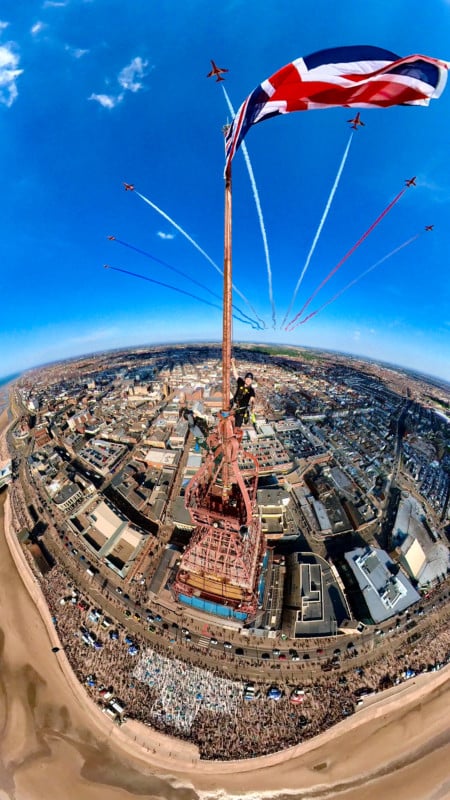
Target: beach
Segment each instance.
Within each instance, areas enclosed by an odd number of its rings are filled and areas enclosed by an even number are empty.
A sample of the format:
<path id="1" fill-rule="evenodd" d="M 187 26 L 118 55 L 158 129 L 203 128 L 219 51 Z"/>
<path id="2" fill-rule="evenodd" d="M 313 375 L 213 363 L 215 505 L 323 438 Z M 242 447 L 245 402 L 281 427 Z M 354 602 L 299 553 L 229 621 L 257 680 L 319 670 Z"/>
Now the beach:
<path id="1" fill-rule="evenodd" d="M 0 606 L 2 610 L 0 628 L 0 800 L 40 800 L 51 795 L 66 800 L 100 800 L 135 797 L 186 800 L 201 798 L 249 797 L 340 798 L 347 800 L 377 800 L 381 797 L 414 800 L 444 800 L 450 797 L 448 761 L 450 755 L 449 702 L 449 667 L 435 673 L 428 673 L 376 697 L 352 716 L 316 738 L 280 753 L 254 759 L 224 763 L 199 761 L 194 747 L 156 732 L 133 721 L 119 728 L 108 720 L 92 702 L 74 676 L 63 653 L 52 653 L 56 636 L 39 587 L 24 558 L 17 541 L 10 535 L 6 490 L 0 496 Z"/>
<path id="2" fill-rule="evenodd" d="M 6 438 L 3 434 L 8 426 L 8 409 L 4 408 L 3 410 L 0 410 L 0 462 L 8 459 L 8 451 L 6 443 Z"/>

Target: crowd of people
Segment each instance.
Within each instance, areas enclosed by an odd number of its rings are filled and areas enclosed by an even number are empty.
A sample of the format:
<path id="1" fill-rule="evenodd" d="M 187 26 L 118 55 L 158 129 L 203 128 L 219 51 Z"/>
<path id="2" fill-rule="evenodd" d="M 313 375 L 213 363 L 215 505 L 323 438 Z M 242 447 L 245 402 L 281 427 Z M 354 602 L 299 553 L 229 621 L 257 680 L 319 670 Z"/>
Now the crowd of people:
<path id="1" fill-rule="evenodd" d="M 10 458 L 8 445 L 7 444 L 6 435 L 0 435 L 0 462 L 6 461 Z M 2 406 L 1 402 L 2 398 L 0 393 L 0 434 L 2 434 L 7 428 L 9 420 L 8 419 L 8 413 L 7 409 Z"/>
<path id="2" fill-rule="evenodd" d="M 133 677 L 153 688 L 157 694 L 156 703 L 148 710 L 153 720 L 158 720 L 171 725 L 176 730 L 189 733 L 200 710 L 212 711 L 214 715 L 221 714 L 227 716 L 234 716 L 242 698 L 242 684 L 219 676 L 209 671 L 173 658 L 169 658 L 151 649 L 147 648 L 140 657 L 139 662 L 133 672 Z"/>
<path id="3" fill-rule="evenodd" d="M 202 758 L 226 760 L 253 757 L 286 748 L 317 735 L 353 712 L 365 695 L 385 689 L 425 671 L 439 668 L 450 661 L 450 633 L 445 613 L 436 614 L 434 626 L 411 635 L 401 651 L 381 648 L 379 653 L 360 646 L 357 667 L 350 651 L 346 651 L 322 673 L 318 668 L 314 678 L 310 677 L 311 667 L 304 662 L 288 665 L 256 663 L 261 669 L 261 679 L 253 684 L 253 693 L 246 693 L 246 663 L 230 653 L 217 652 L 213 668 L 195 642 L 179 641 L 168 627 L 150 647 L 147 639 L 100 613 L 93 614 L 91 601 L 70 578 L 62 566 L 55 566 L 39 579 L 63 648 L 76 675 L 94 701 L 104 709 L 114 697 L 124 710 L 118 717 L 119 723 L 129 717 L 163 732 L 192 741 L 198 746 Z M 33 526 L 25 495 L 18 480 L 8 489 L 16 533 Z M 233 407 L 245 416 L 253 407 L 252 374 L 248 373 L 239 383 Z M 147 600 L 147 585 L 137 580 L 129 585 L 133 598 L 143 605 Z M 120 604 L 119 597 L 105 587 L 96 587 L 113 609 Z M 63 550 L 63 542 L 58 542 L 56 528 L 52 525 L 51 530 L 57 545 Z M 6 448 L 6 437 L 0 437 L 0 448 Z M 229 634 L 234 646 L 239 634 Z M 231 673 L 238 674 L 241 680 L 230 680 Z M 278 691 L 271 693 L 271 677 Z M 320 646 L 320 640 L 314 640 L 309 646 Z M 303 693 L 291 696 L 297 687 Z M 85 571 L 77 561 L 77 569 Z M 33 560 L 25 550 L 33 567 Z"/>
<path id="4" fill-rule="evenodd" d="M 15 482 L 9 485 L 9 498 L 12 509 L 12 521 L 16 534 L 18 534 L 23 530 L 33 528 L 33 523 L 31 517 L 28 511 L 22 488 L 18 482 Z"/>
<path id="5" fill-rule="evenodd" d="M 366 665 L 354 667 L 351 660 L 343 660 L 339 667 L 298 685 L 300 670 L 297 676 L 297 687 L 302 689 L 301 700 L 294 703 L 295 673 L 288 680 L 277 675 L 277 688 L 282 692 L 279 699 L 269 697 L 271 685 L 268 678 L 254 685 L 253 700 L 244 700 L 245 681 L 232 681 L 226 677 L 227 661 L 219 660 L 216 668 L 202 669 L 193 659 L 176 657 L 177 640 L 156 642 L 150 649 L 145 639 L 112 621 L 106 627 L 101 614 L 94 620 L 88 597 L 83 598 L 60 566 L 56 566 L 40 581 L 64 650 L 79 680 L 86 685 L 86 690 L 100 706 L 106 706 L 105 690 L 114 695 L 125 710 L 125 715 L 166 733 L 194 742 L 205 759 L 237 759 L 265 754 L 291 746 L 318 734 L 352 713 L 363 695 L 384 689 L 424 671 L 439 668 L 450 661 L 450 635 L 444 615 L 438 624 L 420 634 L 412 635 L 400 654 L 382 651 L 377 659 L 373 652 Z M 84 640 L 82 631 L 89 631 L 97 646 Z M 168 642 L 174 654 L 167 654 Z"/>

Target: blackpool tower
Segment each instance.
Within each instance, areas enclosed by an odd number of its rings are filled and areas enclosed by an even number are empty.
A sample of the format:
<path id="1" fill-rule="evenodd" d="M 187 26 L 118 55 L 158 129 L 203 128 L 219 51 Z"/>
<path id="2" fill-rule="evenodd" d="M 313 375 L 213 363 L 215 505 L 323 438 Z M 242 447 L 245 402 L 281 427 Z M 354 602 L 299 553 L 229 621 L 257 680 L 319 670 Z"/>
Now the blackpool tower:
<path id="1" fill-rule="evenodd" d="M 240 437 L 234 429 L 233 417 L 231 413 L 219 421 L 218 427 L 208 438 L 209 451 L 202 466 L 189 483 L 185 497 L 186 506 L 196 526 L 189 544 L 184 552 L 173 588 L 180 601 L 201 610 L 223 617 L 233 618 L 248 623 L 254 619 L 261 602 L 260 576 L 264 545 L 256 500 L 258 473 L 258 461 L 249 453 L 242 453 L 253 462 L 253 469 L 243 472 L 240 466 Z"/>
<path id="2" fill-rule="evenodd" d="M 256 498 L 258 475 L 258 462 L 251 454 L 242 452 L 242 430 L 236 427 L 230 400 L 231 332 L 232 312 L 231 243 L 231 166 L 225 177 L 225 219 L 222 375 L 222 408 L 217 426 L 208 437 L 208 452 L 202 465 L 186 489 L 185 504 L 196 527 L 181 559 L 177 575 L 172 588 L 179 601 L 205 612 L 250 623 L 254 620 L 261 605 L 263 588 L 262 566 L 265 546 L 262 534 Z M 253 463 L 253 469 L 242 469 L 242 455 Z"/>

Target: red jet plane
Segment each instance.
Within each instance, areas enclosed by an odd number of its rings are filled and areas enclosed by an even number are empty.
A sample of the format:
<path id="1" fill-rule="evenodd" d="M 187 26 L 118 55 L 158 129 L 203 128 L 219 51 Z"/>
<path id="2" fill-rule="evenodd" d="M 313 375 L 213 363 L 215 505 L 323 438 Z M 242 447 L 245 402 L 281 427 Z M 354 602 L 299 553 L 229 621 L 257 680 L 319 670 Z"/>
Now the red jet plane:
<path id="1" fill-rule="evenodd" d="M 359 125 L 360 126 L 364 126 L 366 124 L 360 120 L 360 113 L 359 111 L 353 119 L 349 119 L 348 122 L 351 123 L 351 128 L 355 130 L 357 130 Z"/>
<path id="2" fill-rule="evenodd" d="M 412 186 L 416 186 L 416 176 L 415 176 L 410 179 L 405 180 L 405 185 L 408 187 Z"/>
<path id="3" fill-rule="evenodd" d="M 123 183 L 123 185 L 125 189 L 125 191 L 133 191 L 135 187 L 134 186 L 134 185 L 126 183 Z"/>
<path id="4" fill-rule="evenodd" d="M 221 75 L 221 73 L 225 73 L 229 71 L 228 69 L 218 67 L 213 60 L 211 60 L 212 70 L 207 74 L 207 78 L 214 76 L 216 77 L 216 82 L 224 81 L 225 80 Z"/>
<path id="5" fill-rule="evenodd" d="M 425 231 L 432 231 L 434 227 L 434 225 L 429 225 L 425 226 Z"/>
<path id="6" fill-rule="evenodd" d="M 107 238 L 109 239 L 107 240 L 115 240 L 116 238 L 115 236 L 111 235 L 110 234 Z"/>

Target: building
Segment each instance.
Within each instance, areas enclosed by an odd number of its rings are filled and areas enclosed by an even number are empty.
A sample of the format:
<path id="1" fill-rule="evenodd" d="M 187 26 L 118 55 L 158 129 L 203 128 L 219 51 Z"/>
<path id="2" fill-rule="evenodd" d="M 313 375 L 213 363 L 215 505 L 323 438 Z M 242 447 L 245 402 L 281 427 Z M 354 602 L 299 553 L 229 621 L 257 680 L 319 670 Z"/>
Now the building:
<path id="1" fill-rule="evenodd" d="M 92 469 L 99 474 L 105 476 L 114 470 L 127 451 L 127 447 L 125 445 L 108 441 L 103 439 L 93 439 L 79 451 L 79 455 Z"/>
<path id="2" fill-rule="evenodd" d="M 147 467 L 158 468 L 170 468 L 175 469 L 178 463 L 180 456 L 180 452 L 177 450 L 172 451 L 159 448 L 151 448 L 143 454 L 142 459 L 147 466 Z"/>
<path id="3" fill-rule="evenodd" d="M 420 599 L 420 595 L 413 587 L 406 577 L 383 550 L 369 547 L 363 548 L 357 548 L 345 554 L 345 559 L 358 584 L 373 623 L 379 623 L 405 610 Z"/>
<path id="4" fill-rule="evenodd" d="M 81 490 L 76 484 L 69 482 L 62 486 L 62 488 L 53 495 L 53 501 L 59 510 L 63 513 L 71 513 L 83 502 L 84 498 L 83 492 Z"/>
<path id="5" fill-rule="evenodd" d="M 402 566 L 405 570 L 413 579 L 418 580 L 423 569 L 426 563 L 426 555 L 418 540 L 412 536 L 408 536 L 401 546 L 399 560 Z"/>
<path id="6" fill-rule="evenodd" d="M 175 426 L 167 441 L 168 446 L 172 449 L 183 449 L 187 437 L 188 431 L 188 422 L 184 419 L 180 419 Z"/>
<path id="7" fill-rule="evenodd" d="M 294 463 L 284 447 L 275 435 L 262 437 L 258 436 L 250 429 L 245 431 L 245 436 L 243 442 L 243 449 L 240 454 L 241 469 L 245 473 L 252 470 L 252 461 L 247 457 L 247 453 L 257 459 L 259 466 L 259 475 L 276 474 L 285 474 L 291 471 L 294 467 Z"/>
<path id="8" fill-rule="evenodd" d="M 316 554 L 310 553 L 295 552 L 286 556 L 285 601 L 283 616 L 283 627 L 290 637 L 310 637 L 336 635 L 341 625 L 350 617 L 346 601 L 327 561 Z"/>
<path id="9" fill-rule="evenodd" d="M 261 530 L 267 539 L 278 539 L 284 537 L 287 527 L 286 514 L 287 508 L 290 502 L 290 495 L 286 490 L 278 485 L 273 487 L 258 489 L 257 494 L 257 500 L 261 523 Z"/>
<path id="10" fill-rule="evenodd" d="M 398 509 L 393 532 L 393 538 L 399 562 L 408 575 L 420 586 L 425 587 L 432 585 L 447 574 L 450 564 L 450 556 L 448 547 L 433 534 L 426 521 L 422 506 L 413 496 L 409 495 L 402 498 Z"/>
<path id="11" fill-rule="evenodd" d="M 224 422 L 225 433 L 212 432 L 211 437 L 216 437 L 202 465 L 186 488 L 185 502 L 195 528 L 189 543 L 184 552 L 172 588 L 177 601 L 197 610 L 243 624 L 253 623 L 262 615 L 266 573 L 268 560 L 260 523 L 256 499 L 258 470 L 256 459 L 245 483 L 238 462 L 238 445 L 232 428 L 227 428 L 228 422 Z"/>
<path id="12" fill-rule="evenodd" d="M 281 626 L 283 607 L 285 575 L 286 573 L 284 556 L 274 554 L 273 550 L 269 548 L 264 559 L 267 559 L 267 567 L 265 579 L 265 592 L 263 598 L 263 613 L 260 626 L 269 630 L 279 630 Z"/>
<path id="13" fill-rule="evenodd" d="M 86 511 L 71 518 L 71 522 L 77 532 L 83 539 L 86 545 L 97 558 L 102 560 L 113 571 L 124 579 L 139 553 L 147 538 L 146 534 L 136 526 L 129 523 L 128 519 L 109 502 L 102 501 Z"/>

